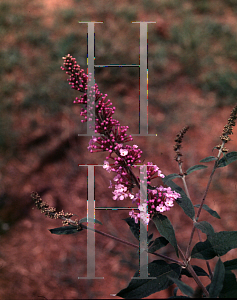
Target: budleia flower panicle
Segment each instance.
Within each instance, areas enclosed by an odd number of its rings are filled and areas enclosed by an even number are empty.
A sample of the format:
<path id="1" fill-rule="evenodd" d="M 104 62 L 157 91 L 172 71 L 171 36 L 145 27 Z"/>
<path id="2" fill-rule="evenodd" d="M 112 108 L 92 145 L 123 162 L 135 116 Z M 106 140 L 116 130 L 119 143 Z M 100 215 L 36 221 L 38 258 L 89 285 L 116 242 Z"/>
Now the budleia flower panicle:
<path id="1" fill-rule="evenodd" d="M 132 169 L 141 163 L 141 159 L 142 152 L 137 145 L 126 145 L 126 143 L 133 140 L 131 135 L 127 135 L 128 126 L 121 126 L 118 120 L 112 118 L 116 108 L 112 106 L 112 102 L 108 99 L 106 93 L 104 96 L 99 90 L 97 84 L 92 87 L 88 84 L 90 79 L 79 66 L 74 58 L 68 54 L 64 59 L 64 66 L 62 68 L 70 77 L 68 80 L 72 88 L 84 94 L 80 97 L 75 99 L 74 103 L 85 104 L 81 111 L 81 116 L 85 117 L 81 122 L 87 122 L 88 116 L 92 118 L 93 113 L 95 118 L 95 126 L 94 131 L 100 136 L 93 136 L 89 143 L 88 149 L 90 152 L 107 151 L 108 155 L 104 163 L 103 168 L 109 172 L 115 172 L 114 183 L 110 182 L 109 188 L 114 187 L 113 196 L 113 200 L 120 201 L 128 199 L 137 205 L 139 213 L 132 211 L 129 213 L 130 217 L 135 219 L 136 224 L 140 218 L 147 225 L 155 214 L 167 211 L 174 205 L 174 201 L 181 196 L 178 193 L 162 186 L 150 189 L 149 188 L 151 180 L 158 177 L 163 178 L 165 177 L 157 166 L 148 161 L 147 166 L 147 173 L 146 178 L 148 186 L 147 191 L 147 199 L 146 203 L 141 203 L 140 192 L 134 194 L 132 189 L 136 186 L 140 189 L 140 178 L 134 175 Z M 94 95 L 91 100 L 87 95 Z M 93 109 L 91 104 L 94 104 Z"/>

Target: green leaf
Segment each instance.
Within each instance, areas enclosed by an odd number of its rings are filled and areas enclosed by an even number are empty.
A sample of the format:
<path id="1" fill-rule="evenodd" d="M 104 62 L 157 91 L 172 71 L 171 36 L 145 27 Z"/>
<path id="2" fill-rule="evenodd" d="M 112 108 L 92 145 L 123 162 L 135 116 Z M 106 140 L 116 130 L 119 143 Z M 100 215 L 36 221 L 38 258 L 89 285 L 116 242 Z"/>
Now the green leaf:
<path id="1" fill-rule="evenodd" d="M 147 241 L 148 245 L 149 244 L 152 242 L 153 243 L 155 241 L 151 241 L 153 237 L 153 233 L 149 235 Z"/>
<path id="2" fill-rule="evenodd" d="M 165 181 L 166 176 L 164 179 L 162 179 L 163 182 L 170 187 L 181 195 L 181 198 L 177 199 L 175 202 L 179 205 L 180 205 L 183 210 L 185 214 L 193 220 L 194 220 L 195 214 L 194 207 L 191 201 L 187 196 L 184 191 L 183 191 L 181 187 L 180 187 L 171 180 L 167 181 Z"/>
<path id="3" fill-rule="evenodd" d="M 221 298 L 231 298 L 236 299 L 237 297 L 237 284 L 235 275 L 230 271 L 226 270 L 225 275 L 224 281 L 223 283 L 223 287 L 219 296 Z"/>
<path id="4" fill-rule="evenodd" d="M 175 236 L 175 233 L 173 227 L 171 223 L 167 217 L 161 214 L 158 214 L 152 218 L 152 220 L 155 224 L 157 229 L 162 236 L 170 242 L 170 243 L 174 248 L 176 252 L 177 257 L 179 257 L 177 243 Z"/>
<path id="5" fill-rule="evenodd" d="M 225 269 L 224 265 L 220 259 L 220 257 L 215 267 L 213 278 L 209 288 L 209 296 L 210 298 L 214 298 L 218 297 L 223 287 L 223 283 L 225 275 Z"/>
<path id="6" fill-rule="evenodd" d="M 224 264 L 226 270 L 233 270 L 237 269 L 237 259 L 232 259 L 234 260 L 225 261 Z"/>
<path id="7" fill-rule="evenodd" d="M 209 277 L 209 276 L 201 267 L 194 265 L 192 267 L 195 272 L 197 275 L 198 276 L 205 276 Z M 184 275 L 191 278 L 192 276 L 188 271 L 187 269 L 182 269 L 181 274 L 182 275 Z"/>
<path id="8" fill-rule="evenodd" d="M 174 173 L 172 174 L 170 174 L 164 177 L 166 178 L 163 179 L 163 183 L 166 184 L 167 181 L 172 180 L 176 178 L 181 178 L 183 177 L 178 174 Z"/>
<path id="9" fill-rule="evenodd" d="M 217 158 L 213 156 L 208 156 L 210 157 L 207 157 L 199 161 L 203 163 L 208 162 L 215 160 L 217 160 Z"/>
<path id="10" fill-rule="evenodd" d="M 199 229 L 208 236 L 211 235 L 213 235 L 215 232 L 211 224 L 206 221 L 203 221 L 199 222 L 194 222 L 194 226 Z"/>
<path id="11" fill-rule="evenodd" d="M 169 264 L 162 260 L 155 260 L 148 264 L 148 272 L 151 277 L 155 277 L 158 279 L 132 279 L 127 287 L 119 292 L 116 296 L 128 299 L 140 299 L 148 296 L 159 291 L 164 290 L 174 283 L 169 279 L 167 275 L 171 276 L 173 278 L 178 278 L 181 271 L 181 267 L 177 264 L 173 263 Z M 139 277 L 139 270 L 137 270 L 133 277 Z M 141 268 L 147 267 L 147 265 Z"/>
<path id="12" fill-rule="evenodd" d="M 98 224 L 103 225 L 100 221 L 96 219 L 88 218 L 88 221 L 94 223 L 94 222 Z M 80 219 L 79 223 L 80 221 L 80 223 L 87 222 L 87 217 Z"/>
<path id="13" fill-rule="evenodd" d="M 186 171 L 187 175 L 195 171 L 207 168 L 207 166 L 201 165 L 196 165 L 191 167 Z"/>
<path id="14" fill-rule="evenodd" d="M 137 240 L 140 241 L 140 223 L 139 219 L 137 224 L 134 219 L 134 218 L 129 217 L 125 219 L 122 220 L 125 220 L 127 224 L 128 224 L 131 231 Z M 148 231 L 147 230 L 143 224 L 142 222 L 141 225 L 142 226 L 144 227 L 144 231 Z M 148 244 L 150 241 L 149 236 L 148 238 Z"/>
<path id="15" fill-rule="evenodd" d="M 237 231 L 220 231 L 222 232 L 215 233 L 212 235 L 207 237 L 207 240 L 204 242 L 199 242 L 193 247 L 191 255 L 192 258 L 195 258 L 207 260 L 214 258 L 216 256 L 220 256 L 224 255 L 229 251 L 232 249 L 237 248 Z"/>
<path id="16" fill-rule="evenodd" d="M 57 234 L 59 235 L 66 234 L 71 234 L 76 233 L 82 230 L 82 228 L 77 229 L 77 226 L 69 225 L 70 226 L 65 226 L 57 228 L 51 229 L 48 230 L 53 234 Z"/>
<path id="17" fill-rule="evenodd" d="M 194 246 L 191 253 L 191 257 L 194 258 L 202 259 L 207 260 L 214 258 L 217 254 L 214 249 L 212 245 L 209 240 L 204 241 L 206 242 L 199 242 L 195 245 Z"/>
<path id="18" fill-rule="evenodd" d="M 221 218 L 216 211 L 215 211 L 208 207 L 208 205 L 204 204 L 202 208 L 205 210 L 214 217 L 215 217 L 219 219 Z M 200 204 L 195 205 L 193 206 L 199 208 L 200 206 Z"/>
<path id="19" fill-rule="evenodd" d="M 166 246 L 169 242 L 168 240 L 163 237 L 159 237 L 157 238 L 156 238 L 152 245 L 148 250 L 149 253 L 153 253 L 158 250 L 161 249 L 161 248 Z"/>
<path id="20" fill-rule="evenodd" d="M 228 165 L 233 162 L 237 160 L 237 152 L 235 151 L 228 153 L 220 159 L 218 163 L 218 167 L 223 167 Z"/>
<path id="21" fill-rule="evenodd" d="M 180 280 L 176 278 L 172 278 L 171 276 L 166 276 L 170 279 L 176 284 L 183 294 L 188 296 L 192 297 L 194 293 L 194 290 L 189 286 Z"/>

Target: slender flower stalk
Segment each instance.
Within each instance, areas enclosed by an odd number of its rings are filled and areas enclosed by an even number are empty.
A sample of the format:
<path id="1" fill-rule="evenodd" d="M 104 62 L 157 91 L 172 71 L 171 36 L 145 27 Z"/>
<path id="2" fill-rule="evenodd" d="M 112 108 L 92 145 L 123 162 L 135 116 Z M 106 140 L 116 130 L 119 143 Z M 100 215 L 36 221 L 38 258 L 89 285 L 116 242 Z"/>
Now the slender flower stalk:
<path id="1" fill-rule="evenodd" d="M 217 169 L 221 154 L 226 152 L 229 150 L 224 147 L 224 145 L 229 141 L 230 141 L 229 135 L 233 134 L 233 126 L 235 126 L 235 121 L 237 118 L 237 105 L 236 105 L 231 112 L 228 122 L 224 127 L 222 134 L 220 137 L 221 141 L 222 139 L 222 143 L 221 145 L 217 145 L 215 148 L 219 150 L 213 169 L 208 182 L 207 185 L 206 189 L 202 198 L 202 199 L 195 221 L 197 222 L 200 216 L 202 208 L 206 198 L 212 179 L 214 174 L 216 170 Z M 189 242 L 186 253 L 186 255 L 188 255 L 191 244 L 196 227 L 193 224 L 193 226 Z"/>
<path id="2" fill-rule="evenodd" d="M 182 166 L 183 160 L 180 158 L 183 156 L 180 150 L 182 146 L 181 147 L 183 139 L 183 138 L 186 132 L 188 131 L 189 127 L 190 126 L 186 126 L 178 133 L 175 139 L 176 144 L 175 142 L 174 150 L 176 153 L 175 160 L 178 162 L 180 174 L 178 175 L 181 175 L 185 190 L 186 193 L 190 200 L 191 200 L 191 198 L 188 190 L 187 185 L 185 178 L 186 174 L 187 175 L 184 171 L 183 173 Z"/>
<path id="3" fill-rule="evenodd" d="M 71 217 L 75 214 L 69 213 L 64 213 L 64 211 L 62 211 L 58 213 L 56 212 L 56 208 L 52 207 L 51 207 L 45 202 L 42 199 L 38 194 L 37 192 L 32 192 L 31 194 L 31 198 L 32 198 L 36 206 L 41 212 L 42 213 L 44 213 L 46 217 L 48 217 L 52 219 L 61 219 L 64 226 L 67 225 L 75 226 L 79 232 L 80 230 L 86 229 L 94 231 L 99 234 L 115 240 L 127 245 L 131 246 L 135 248 L 140 249 L 139 245 L 134 244 L 104 232 L 93 228 L 91 228 L 81 223 L 78 219 L 72 220 Z M 155 252 L 151 253 L 151 254 L 176 263 L 183 267 L 185 267 L 183 263 L 177 260 L 161 254 Z"/>

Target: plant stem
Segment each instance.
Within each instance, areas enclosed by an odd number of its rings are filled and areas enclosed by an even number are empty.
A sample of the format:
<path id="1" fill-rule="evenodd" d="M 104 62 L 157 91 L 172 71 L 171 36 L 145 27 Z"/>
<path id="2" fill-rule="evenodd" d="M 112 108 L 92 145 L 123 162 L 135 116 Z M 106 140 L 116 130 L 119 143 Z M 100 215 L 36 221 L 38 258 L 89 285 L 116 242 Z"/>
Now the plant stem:
<path id="1" fill-rule="evenodd" d="M 218 164 L 222 150 L 224 146 L 225 142 L 223 140 L 221 147 L 217 156 L 217 160 L 216 160 L 211 174 L 205 191 L 200 205 L 199 209 L 197 213 L 197 217 L 195 219 L 196 223 L 198 221 L 201 211 L 207 195 L 212 179 L 215 172 L 218 166 Z M 189 250 L 192 242 L 193 236 L 196 228 L 193 224 L 193 226 L 189 242 L 186 253 L 187 256 L 189 252 Z"/>
<path id="2" fill-rule="evenodd" d="M 195 281 L 197 284 L 202 290 L 204 294 L 208 297 L 209 297 L 209 293 L 208 292 L 200 280 L 195 272 L 192 267 L 187 260 L 180 247 L 178 246 L 179 253 L 180 253 L 184 261 L 185 267 L 192 276 Z"/>
<path id="3" fill-rule="evenodd" d="M 88 229 L 96 232 L 97 233 L 107 237 L 115 240 L 127 245 L 131 246 L 135 248 L 140 249 L 140 247 L 139 246 L 121 239 L 109 234 L 96 229 L 91 228 L 86 226 L 87 225 L 81 224 L 79 225 L 84 229 Z M 178 264 L 182 266 L 183 266 L 183 263 L 179 261 L 164 255 L 156 253 L 150 253 L 157 256 L 158 256 L 167 260 L 169 260 Z"/>
<path id="4" fill-rule="evenodd" d="M 101 231 L 93 228 L 87 227 L 87 226 L 83 224 L 66 217 L 62 215 L 58 215 L 57 219 L 58 218 L 64 221 L 67 221 L 67 224 L 73 225 L 79 228 L 88 229 L 93 231 L 97 233 L 102 235 L 120 242 L 127 245 L 131 246 L 135 248 L 140 249 L 140 247 L 139 246 L 124 240 L 116 237 L 107 233 Z M 184 266 L 182 262 L 179 261 L 164 255 L 160 254 L 153 252 L 155 253 L 149 253 L 158 256 L 164 259 L 169 260 L 178 264 L 181 266 Z M 49 212 L 49 216 L 52 218 L 54 217 L 55 213 L 56 212 Z"/>

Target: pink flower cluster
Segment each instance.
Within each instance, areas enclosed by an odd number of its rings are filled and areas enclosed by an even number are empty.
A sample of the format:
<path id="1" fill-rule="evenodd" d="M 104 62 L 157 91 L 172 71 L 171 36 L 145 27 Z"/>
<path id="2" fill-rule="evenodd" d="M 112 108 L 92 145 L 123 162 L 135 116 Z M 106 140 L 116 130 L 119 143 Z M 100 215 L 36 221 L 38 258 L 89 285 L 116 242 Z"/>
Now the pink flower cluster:
<path id="1" fill-rule="evenodd" d="M 133 209 L 129 214 L 132 218 L 134 218 L 136 223 L 137 223 L 139 218 L 142 219 L 145 224 L 148 224 L 149 222 L 156 213 L 161 213 L 170 210 L 170 208 L 174 206 L 173 202 L 181 196 L 180 194 L 174 191 L 172 191 L 170 187 L 166 188 L 162 186 L 152 190 L 148 189 L 148 194 L 146 203 L 144 203 L 140 204 L 140 192 L 136 194 L 136 196 L 133 200 L 133 202 L 136 201 L 139 209 L 140 213 L 135 213 Z"/>
<path id="2" fill-rule="evenodd" d="M 103 168 L 109 172 L 115 172 L 116 176 L 114 178 L 115 184 L 110 183 L 110 188 L 114 187 L 113 196 L 113 200 L 120 200 L 129 199 L 138 206 L 139 213 L 132 211 L 128 214 L 137 222 L 139 218 L 147 225 L 155 214 L 164 212 L 168 210 L 174 205 L 173 202 L 181 196 L 170 188 L 158 187 L 150 189 L 149 185 L 152 179 L 159 177 L 163 178 L 165 177 L 157 166 L 148 161 L 147 167 L 147 173 L 145 177 L 148 185 L 147 190 L 147 201 L 141 204 L 140 192 L 134 195 L 132 191 L 136 185 L 140 190 L 140 178 L 136 176 L 132 170 L 139 164 L 142 152 L 137 145 L 130 146 L 124 144 L 133 140 L 132 137 L 127 135 L 128 126 L 121 126 L 118 120 L 112 118 L 115 111 L 110 100 L 105 98 L 108 96 L 101 94 L 96 83 L 92 88 L 88 83 L 90 79 L 79 66 L 74 58 L 68 54 L 64 59 L 64 66 L 62 68 L 70 77 L 68 80 L 72 88 L 83 93 L 81 97 L 75 99 L 74 103 L 79 103 L 84 104 L 84 108 L 81 110 L 81 114 L 84 118 L 83 123 L 95 115 L 95 126 L 94 131 L 100 136 L 93 136 L 89 143 L 88 149 L 90 152 L 107 151 L 109 154 L 104 162 Z M 108 159 L 112 159 L 110 164 Z"/>

